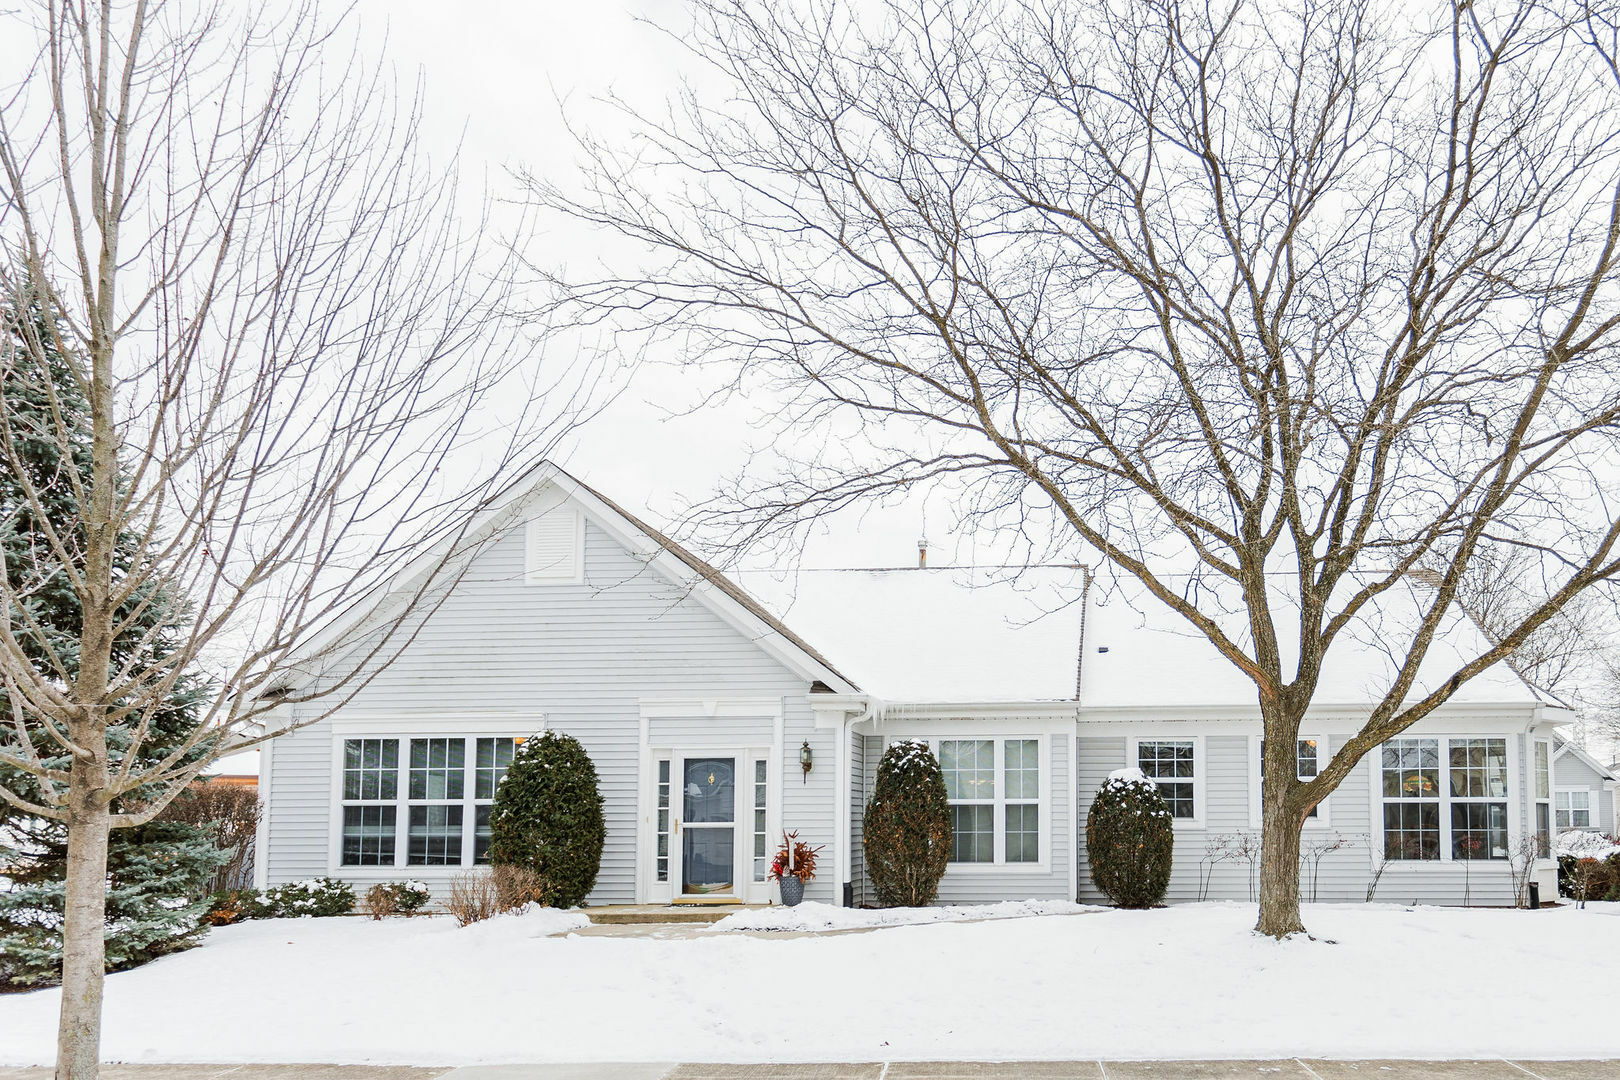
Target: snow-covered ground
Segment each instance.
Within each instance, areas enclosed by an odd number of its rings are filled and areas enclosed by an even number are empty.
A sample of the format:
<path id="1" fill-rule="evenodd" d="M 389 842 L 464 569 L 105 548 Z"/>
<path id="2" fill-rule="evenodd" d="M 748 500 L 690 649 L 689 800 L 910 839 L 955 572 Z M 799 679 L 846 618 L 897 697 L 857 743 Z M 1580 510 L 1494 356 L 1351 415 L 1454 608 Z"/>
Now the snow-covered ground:
<path id="1" fill-rule="evenodd" d="M 711 929 L 720 932 L 741 930 L 810 932 L 904 926 L 946 922 L 1020 918 L 1045 915 L 1064 915 L 1098 912 L 1106 909 L 1053 900 L 1003 901 L 995 904 L 876 909 L 846 908 L 823 903 L 809 902 L 793 907 L 777 906 L 744 910 L 720 919 Z"/>
<path id="2" fill-rule="evenodd" d="M 1275 942 L 1252 935 L 1252 905 L 1203 904 L 1148 911 L 930 924 L 790 939 L 723 933 L 659 939 L 545 934 L 577 923 L 579 917 L 552 913 L 499 919 L 462 930 L 446 918 L 406 920 L 321 919 L 256 922 L 216 931 L 204 946 L 107 980 L 105 1057 L 125 1061 L 300 1061 L 434 1063 L 623 1060 L 806 1060 L 1213 1057 L 1620 1057 L 1620 1028 L 1613 1023 L 1613 958 L 1620 955 L 1620 904 L 1537 912 L 1327 905 L 1307 907 L 1305 919 L 1319 939 Z M 0 1063 L 41 1063 L 50 1060 L 59 995 L 43 991 L 0 997 Z"/>

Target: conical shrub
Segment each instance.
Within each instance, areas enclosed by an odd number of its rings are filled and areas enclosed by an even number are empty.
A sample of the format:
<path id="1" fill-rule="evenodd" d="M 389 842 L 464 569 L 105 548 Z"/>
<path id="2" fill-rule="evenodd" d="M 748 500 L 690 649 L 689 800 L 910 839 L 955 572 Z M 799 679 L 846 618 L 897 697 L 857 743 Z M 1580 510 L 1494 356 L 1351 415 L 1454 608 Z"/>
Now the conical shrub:
<path id="1" fill-rule="evenodd" d="M 867 869 L 882 906 L 924 906 L 934 901 L 951 852 L 952 834 L 951 816 L 943 776 L 938 762 L 926 742 L 910 740 L 891 744 L 880 759 L 872 797 L 865 810 L 863 822 L 863 843 Z"/>
<path id="2" fill-rule="evenodd" d="M 490 860 L 492 864 L 526 867 L 539 876 L 539 901 L 546 906 L 573 907 L 581 904 L 596 882 L 605 843 L 604 803 L 594 766 L 579 740 L 569 735 L 547 731 L 526 740 L 514 753 L 513 760 L 496 791 L 490 818 Z"/>

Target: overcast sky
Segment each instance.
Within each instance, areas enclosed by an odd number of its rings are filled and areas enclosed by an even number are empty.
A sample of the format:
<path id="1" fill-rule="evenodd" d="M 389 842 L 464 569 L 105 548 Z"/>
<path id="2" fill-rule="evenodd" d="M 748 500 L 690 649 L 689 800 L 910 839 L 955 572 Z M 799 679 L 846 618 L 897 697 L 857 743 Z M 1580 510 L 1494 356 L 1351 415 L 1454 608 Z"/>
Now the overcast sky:
<path id="1" fill-rule="evenodd" d="M 602 126 L 621 123 L 596 103 L 609 91 L 647 111 L 657 112 L 691 72 L 670 39 L 647 22 L 679 27 L 687 9 L 679 0 L 603 0 L 587 5 L 502 1 L 452 5 L 426 0 L 361 0 L 357 12 L 364 40 L 385 51 L 407 87 L 420 74 L 427 105 L 426 142 L 442 156 L 461 148 L 464 178 L 475 183 L 487 176 L 491 189 L 509 194 L 518 190 L 508 171 L 518 167 L 567 185 L 576 171 L 576 156 L 562 117 L 590 124 L 595 134 L 611 136 Z M 768 403 L 751 401 L 679 416 L 710 397 L 712 386 L 693 373 L 642 365 L 607 413 L 568 441 L 559 463 L 631 509 L 645 510 L 657 524 L 669 525 L 686 503 L 704 500 L 770 435 L 750 423 L 772 411 Z M 936 558 L 952 553 L 948 508 L 937 496 L 931 503 L 869 512 L 814 540 L 801 557 L 812 565 L 903 565 L 916 561 L 916 541 L 926 527 Z M 578 267 L 595 261 L 596 243 L 590 236 L 551 225 L 539 236 L 538 258 Z M 551 347 L 547 362 L 571 362 L 570 346 L 564 338 Z"/>

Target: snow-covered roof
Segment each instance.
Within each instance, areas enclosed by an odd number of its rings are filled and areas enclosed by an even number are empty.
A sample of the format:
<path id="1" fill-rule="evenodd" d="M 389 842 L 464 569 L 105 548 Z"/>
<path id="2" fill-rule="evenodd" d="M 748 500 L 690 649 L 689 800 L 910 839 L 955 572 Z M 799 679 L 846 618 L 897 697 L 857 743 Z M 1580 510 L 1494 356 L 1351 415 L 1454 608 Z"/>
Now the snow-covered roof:
<path id="1" fill-rule="evenodd" d="M 1080 705 L 1099 708 L 1230 707 L 1251 710 L 1257 705 L 1254 686 L 1185 620 L 1136 585 L 1099 579 L 1085 600 L 1084 572 L 1077 567 L 967 569 L 947 567 L 735 573 L 736 581 L 864 691 L 890 703 L 1003 703 L 1075 700 L 1078 673 Z M 1390 590 L 1330 648 L 1314 705 L 1358 707 L 1382 698 L 1399 667 L 1394 647 L 1405 647 L 1428 586 L 1415 583 Z M 1477 626 L 1459 611 L 1446 619 L 1420 671 L 1413 699 L 1433 689 L 1488 645 Z M 1465 683 L 1450 700 L 1459 704 L 1552 705 L 1503 663 Z M 1240 647 L 1250 648 L 1247 625 L 1239 604 L 1221 604 L 1206 592 L 1197 599 L 1202 610 L 1225 609 L 1218 621 Z M 1280 627 L 1293 615 L 1280 591 L 1274 601 Z"/>
<path id="2" fill-rule="evenodd" d="M 774 612 L 862 690 L 884 700 L 910 702 L 997 702 L 1071 700 L 1075 692 L 1084 578 L 1078 567 L 1026 569 L 1013 581 L 1005 571 L 943 568 L 883 570 L 805 570 L 790 574 L 744 572 L 733 575 L 744 588 Z"/>
<path id="3" fill-rule="evenodd" d="M 1135 584 L 1093 588 L 1082 666 L 1080 703 L 1094 707 L 1225 706 L 1252 708 L 1257 705 L 1254 685 L 1186 620 Z M 1396 585 L 1365 608 L 1329 649 L 1313 700 L 1314 707 L 1359 706 L 1382 698 L 1394 681 L 1403 650 L 1409 646 L 1429 586 L 1415 583 Z M 1475 623 L 1458 610 L 1444 617 L 1407 700 L 1417 700 L 1442 684 L 1460 667 L 1490 646 Z M 1464 683 L 1449 700 L 1457 704 L 1553 705 L 1502 662 Z M 1202 587 L 1196 602 L 1205 613 L 1225 611 L 1215 619 L 1235 644 L 1253 655 L 1245 611 L 1236 603 L 1225 603 Z M 1296 614 L 1287 596 L 1277 589 L 1272 597 L 1275 624 L 1284 631 Z M 1285 670 L 1292 670 L 1297 651 L 1286 637 L 1279 642 Z"/>

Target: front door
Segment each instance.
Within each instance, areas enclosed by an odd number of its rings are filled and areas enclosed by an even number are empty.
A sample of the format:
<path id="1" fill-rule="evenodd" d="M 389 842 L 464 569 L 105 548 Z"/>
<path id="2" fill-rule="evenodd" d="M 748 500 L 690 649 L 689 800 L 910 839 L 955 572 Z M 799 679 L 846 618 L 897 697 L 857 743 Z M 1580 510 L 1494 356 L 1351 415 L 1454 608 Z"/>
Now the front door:
<path id="1" fill-rule="evenodd" d="M 677 896 L 738 896 L 737 758 L 733 756 L 703 755 L 680 758 L 680 810 L 676 825 L 679 849 Z"/>

